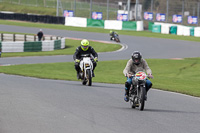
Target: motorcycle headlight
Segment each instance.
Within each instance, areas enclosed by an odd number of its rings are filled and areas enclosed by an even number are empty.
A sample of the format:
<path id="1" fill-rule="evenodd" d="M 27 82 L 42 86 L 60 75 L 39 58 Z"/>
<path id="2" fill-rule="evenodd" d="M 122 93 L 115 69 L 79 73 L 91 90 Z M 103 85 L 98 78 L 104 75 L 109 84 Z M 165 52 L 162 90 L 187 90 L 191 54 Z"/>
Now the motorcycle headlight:
<path id="1" fill-rule="evenodd" d="M 90 64 L 85 64 L 86 67 L 90 66 L 88 65 Z"/>

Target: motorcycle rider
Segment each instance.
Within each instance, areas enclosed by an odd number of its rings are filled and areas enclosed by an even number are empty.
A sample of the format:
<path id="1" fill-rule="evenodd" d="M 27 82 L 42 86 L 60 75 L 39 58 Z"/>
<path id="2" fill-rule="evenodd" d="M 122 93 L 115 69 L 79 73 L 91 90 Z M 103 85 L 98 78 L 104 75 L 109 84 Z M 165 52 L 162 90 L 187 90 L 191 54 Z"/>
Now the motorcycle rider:
<path id="1" fill-rule="evenodd" d="M 125 95 L 124 99 L 127 103 L 129 100 L 129 91 L 131 84 L 135 85 L 135 80 L 134 80 L 132 75 L 136 73 L 138 71 L 146 71 L 148 75 L 149 78 L 153 78 L 152 72 L 147 63 L 145 59 L 143 59 L 141 53 L 138 51 L 134 51 L 131 56 L 131 59 L 128 61 L 126 66 L 124 70 L 123 69 L 123 74 L 127 77 L 127 81 L 125 83 Z M 151 81 L 147 79 L 146 82 L 146 91 L 147 93 L 149 89 L 150 89 L 152 85 Z M 147 97 L 148 96 L 144 97 L 147 98 Z"/>
<path id="2" fill-rule="evenodd" d="M 87 54 L 91 57 L 93 56 L 94 59 L 92 59 L 93 64 L 93 68 L 92 75 L 94 78 L 94 70 L 97 64 L 96 62 L 98 61 L 98 55 L 94 49 L 90 46 L 89 45 L 89 41 L 85 39 L 84 38 L 81 42 L 81 46 L 77 47 L 75 52 L 73 56 L 73 58 L 75 62 L 75 68 L 77 72 L 77 79 L 80 79 L 80 73 L 79 75 L 80 69 L 79 65 L 80 63 L 81 57 L 82 57 L 81 55 Z"/>
<path id="3" fill-rule="evenodd" d="M 112 30 L 110 30 L 110 40 L 114 40 L 115 34 L 119 35 L 116 33 L 118 32 L 116 32 Z"/>

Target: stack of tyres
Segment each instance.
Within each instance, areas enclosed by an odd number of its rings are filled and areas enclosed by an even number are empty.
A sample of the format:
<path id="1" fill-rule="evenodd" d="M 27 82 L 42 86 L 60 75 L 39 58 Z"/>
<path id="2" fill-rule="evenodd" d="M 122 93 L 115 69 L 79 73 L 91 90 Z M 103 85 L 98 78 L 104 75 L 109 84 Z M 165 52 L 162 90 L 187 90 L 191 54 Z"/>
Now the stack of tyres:
<path id="1" fill-rule="evenodd" d="M 42 51 L 42 42 L 41 41 L 37 41 L 35 42 L 24 42 L 24 52 L 33 52 Z"/>

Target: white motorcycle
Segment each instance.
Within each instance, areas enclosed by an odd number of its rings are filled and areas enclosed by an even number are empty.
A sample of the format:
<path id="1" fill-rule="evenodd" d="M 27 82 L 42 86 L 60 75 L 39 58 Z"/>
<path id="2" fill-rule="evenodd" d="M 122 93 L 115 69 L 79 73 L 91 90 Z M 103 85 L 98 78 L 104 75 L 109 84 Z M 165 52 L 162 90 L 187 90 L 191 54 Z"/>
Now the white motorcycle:
<path id="1" fill-rule="evenodd" d="M 82 55 L 82 60 L 81 60 L 79 65 L 81 69 L 80 76 L 81 76 L 82 84 L 85 85 L 91 86 L 92 84 L 92 76 L 93 64 L 91 60 L 91 57 L 88 57 L 88 55 Z"/>

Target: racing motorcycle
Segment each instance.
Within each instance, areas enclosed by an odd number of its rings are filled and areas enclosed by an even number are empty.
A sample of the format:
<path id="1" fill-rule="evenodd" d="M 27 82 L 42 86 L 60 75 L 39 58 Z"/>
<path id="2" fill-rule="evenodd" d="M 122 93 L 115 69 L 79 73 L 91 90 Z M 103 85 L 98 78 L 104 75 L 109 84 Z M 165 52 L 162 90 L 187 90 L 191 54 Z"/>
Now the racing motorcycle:
<path id="1" fill-rule="evenodd" d="M 114 37 L 111 39 L 113 40 L 120 43 L 119 35 L 116 33 L 114 33 Z"/>
<path id="2" fill-rule="evenodd" d="M 86 54 L 87 55 L 82 55 L 82 57 L 79 65 L 81 69 L 80 75 L 82 82 L 83 85 L 86 85 L 91 86 L 92 84 L 92 72 L 93 68 L 92 57 L 91 59 L 90 55 Z"/>
<path id="3" fill-rule="evenodd" d="M 131 85 L 129 92 L 129 96 L 131 107 L 134 108 L 138 107 L 140 111 L 144 110 L 145 103 L 146 99 L 146 88 L 145 84 L 146 84 L 147 77 L 146 73 L 142 71 L 138 71 L 134 76 L 133 74 L 133 77 L 136 83 L 135 86 Z"/>

